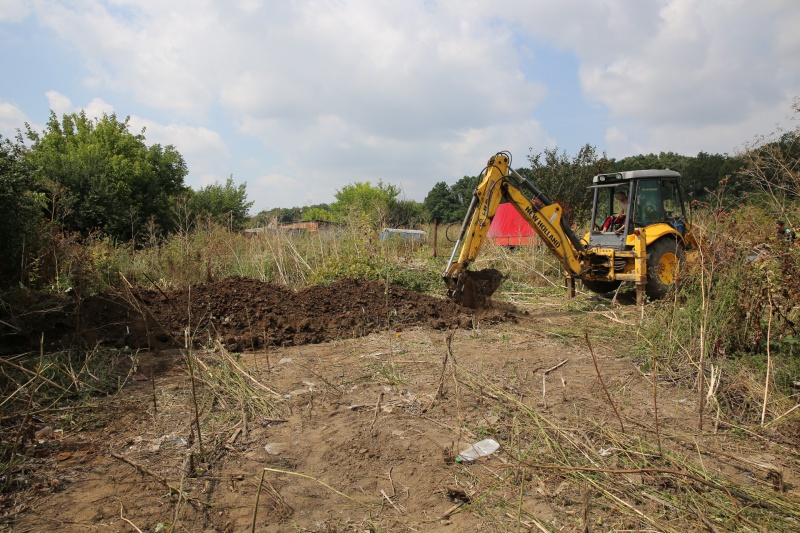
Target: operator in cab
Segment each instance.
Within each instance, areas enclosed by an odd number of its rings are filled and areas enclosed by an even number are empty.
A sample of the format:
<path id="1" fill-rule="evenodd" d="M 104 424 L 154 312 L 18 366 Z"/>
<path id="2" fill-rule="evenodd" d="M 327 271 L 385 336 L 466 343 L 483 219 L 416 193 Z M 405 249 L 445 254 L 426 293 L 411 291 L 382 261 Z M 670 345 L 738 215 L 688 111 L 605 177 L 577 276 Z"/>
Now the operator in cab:
<path id="1" fill-rule="evenodd" d="M 602 233 L 606 233 L 611 230 L 614 230 L 617 235 L 623 231 L 626 213 L 628 199 L 625 191 L 619 190 L 615 195 L 616 199 L 620 205 L 619 211 L 605 220 L 601 229 Z"/>

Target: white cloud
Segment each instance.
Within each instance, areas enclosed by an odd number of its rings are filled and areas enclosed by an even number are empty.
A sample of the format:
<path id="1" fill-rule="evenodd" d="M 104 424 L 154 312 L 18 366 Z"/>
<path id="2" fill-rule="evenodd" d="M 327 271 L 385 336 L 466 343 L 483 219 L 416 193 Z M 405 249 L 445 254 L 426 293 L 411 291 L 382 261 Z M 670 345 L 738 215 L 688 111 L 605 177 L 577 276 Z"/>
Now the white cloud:
<path id="1" fill-rule="evenodd" d="M 766 2 L 755 4 L 726 0 L 703 1 L 673 0 L 662 9 L 658 29 L 651 37 L 626 51 L 609 57 L 604 61 L 585 61 L 580 71 L 585 93 L 607 105 L 615 119 L 644 126 L 647 131 L 644 143 L 662 150 L 684 150 L 691 154 L 702 149 L 708 151 L 729 151 L 748 136 L 770 127 L 785 115 L 792 97 L 800 93 L 800 48 L 797 39 L 784 37 L 793 33 L 782 29 L 784 17 L 797 20 L 798 8 L 796 2 Z"/>
<path id="2" fill-rule="evenodd" d="M 420 200 L 435 182 L 477 173 L 485 159 L 497 150 L 510 149 L 521 166 L 529 148 L 590 142 L 618 157 L 632 154 L 628 150 L 729 152 L 756 133 L 768 131 L 787 114 L 791 98 L 800 92 L 800 5 L 794 0 L 650 0 L 495 0 L 392 1 L 328 0 L 288 2 L 197 0 L 79 0 L 69 3 L 41 0 L 32 4 L 39 23 L 53 31 L 83 63 L 75 69 L 89 95 L 70 94 L 99 110 L 110 108 L 104 101 L 133 101 L 148 128 L 148 141 L 176 145 L 190 164 L 192 183 L 212 177 L 222 181 L 231 173 L 251 181 L 248 191 L 259 207 L 331 200 L 333 191 L 349 182 L 382 179 L 401 184 L 407 195 Z M 579 124 L 569 139 L 555 139 L 542 107 L 558 92 L 583 95 L 567 106 L 561 124 L 578 123 L 589 109 L 610 120 L 592 130 L 606 135 L 593 140 Z M 54 83 L 50 105 L 72 109 L 65 90 Z M 541 68 L 553 48 L 574 62 Z M 255 176 L 280 176 L 283 188 L 271 186 Z M 564 85 L 578 76 L 579 90 Z M 221 136 L 233 127 L 238 138 Z"/>
<path id="3" fill-rule="evenodd" d="M 653 150 L 647 150 L 642 146 L 631 141 L 628 135 L 624 129 L 617 126 L 607 128 L 604 138 L 609 156 L 613 157 L 618 154 L 623 156 L 627 155 L 653 152 Z M 660 153 L 660 150 L 655 151 Z"/>
<path id="4" fill-rule="evenodd" d="M 256 178 L 255 183 L 262 186 L 269 187 L 288 187 L 293 188 L 299 186 L 299 182 L 293 178 L 285 175 L 277 174 L 266 174 L 268 175 L 263 175 Z"/>
<path id="5" fill-rule="evenodd" d="M 191 126 L 178 123 L 162 124 L 152 120 L 132 115 L 129 122 L 132 131 L 138 133 L 144 128 L 147 145 L 159 144 L 163 146 L 174 145 L 178 151 L 185 159 L 189 168 L 188 184 L 194 187 L 203 186 L 219 182 L 224 183 L 228 176 L 224 170 L 229 163 L 230 155 L 229 149 L 219 132 L 203 127 Z"/>
<path id="6" fill-rule="evenodd" d="M 93 98 L 87 105 L 82 108 L 88 117 L 93 118 L 97 118 L 115 113 L 114 107 L 100 98 Z M 121 120 L 125 117 L 117 117 Z"/>
<path id="7" fill-rule="evenodd" d="M 30 8 L 27 0 L 0 0 L 0 22 L 8 21 L 9 22 L 18 22 L 24 19 L 30 12 Z"/>
<path id="8" fill-rule="evenodd" d="M 193 188 L 197 189 L 216 184 L 224 185 L 226 179 L 221 179 L 219 175 L 206 173 L 207 174 L 200 174 L 197 178 Z"/>
<path id="9" fill-rule="evenodd" d="M 24 112 L 16 106 L 8 102 L 0 101 L 0 135 L 10 139 L 15 137 L 17 128 L 22 129 L 23 125 L 28 120 Z"/>
<path id="10" fill-rule="evenodd" d="M 60 117 L 66 114 L 70 114 L 76 111 L 73 107 L 70 98 L 56 91 L 52 90 L 45 93 L 47 99 L 49 104 L 49 109 L 54 112 L 57 117 Z"/>

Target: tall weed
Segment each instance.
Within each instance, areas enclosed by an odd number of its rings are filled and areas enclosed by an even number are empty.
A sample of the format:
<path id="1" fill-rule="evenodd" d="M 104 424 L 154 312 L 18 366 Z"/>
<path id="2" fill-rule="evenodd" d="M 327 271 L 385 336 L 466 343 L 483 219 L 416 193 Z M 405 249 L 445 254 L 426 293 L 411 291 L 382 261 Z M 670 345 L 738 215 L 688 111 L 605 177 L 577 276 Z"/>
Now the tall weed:
<path id="1" fill-rule="evenodd" d="M 712 365 L 722 370 L 724 378 L 716 393 L 738 418 L 752 416 L 758 403 L 752 398 L 763 398 L 768 350 L 772 361 L 772 387 L 777 387 L 770 409 L 780 411 L 786 405 L 779 399 L 791 393 L 788 386 L 800 373 L 800 360 L 796 346 L 800 321 L 800 283 L 799 275 L 800 248 L 774 238 L 770 233 L 769 218 L 763 210 L 753 205 L 729 207 L 717 202 L 695 213 L 693 226 L 700 248 L 690 254 L 681 276 L 678 288 L 670 298 L 652 304 L 641 331 L 659 356 L 659 369 L 673 378 L 684 378 L 699 389 L 701 401 L 707 396 L 704 387 L 710 378 Z"/>

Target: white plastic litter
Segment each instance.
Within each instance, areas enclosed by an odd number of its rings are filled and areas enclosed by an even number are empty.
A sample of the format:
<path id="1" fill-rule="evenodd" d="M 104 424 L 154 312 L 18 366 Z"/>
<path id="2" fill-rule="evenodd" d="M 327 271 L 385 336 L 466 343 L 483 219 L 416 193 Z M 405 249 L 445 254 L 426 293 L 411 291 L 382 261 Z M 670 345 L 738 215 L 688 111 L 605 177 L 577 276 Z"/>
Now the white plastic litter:
<path id="1" fill-rule="evenodd" d="M 491 455 L 499 449 L 499 443 L 492 439 L 485 439 L 475 443 L 465 450 L 461 451 L 458 456 L 463 462 L 470 462 L 480 457 Z"/>

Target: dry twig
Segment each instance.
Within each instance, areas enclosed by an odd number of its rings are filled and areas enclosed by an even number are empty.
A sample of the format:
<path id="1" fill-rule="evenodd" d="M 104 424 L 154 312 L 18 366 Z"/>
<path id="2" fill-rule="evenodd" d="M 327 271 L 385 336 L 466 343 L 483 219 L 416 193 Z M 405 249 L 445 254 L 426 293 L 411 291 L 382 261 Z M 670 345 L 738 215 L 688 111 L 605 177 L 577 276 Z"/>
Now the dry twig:
<path id="1" fill-rule="evenodd" d="M 621 417 L 617 409 L 603 380 L 598 366 L 596 357 L 594 353 L 587 333 L 589 332 L 585 331 L 585 339 L 588 347 L 592 356 L 593 361 L 596 372 L 599 380 L 605 392 L 606 396 L 614 411 L 616 415 L 621 426 L 621 430 L 624 435 L 625 432 L 624 425 Z"/>

